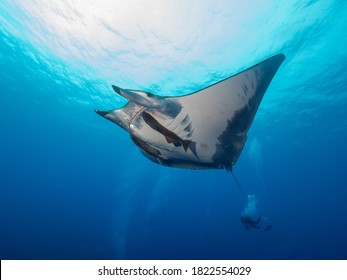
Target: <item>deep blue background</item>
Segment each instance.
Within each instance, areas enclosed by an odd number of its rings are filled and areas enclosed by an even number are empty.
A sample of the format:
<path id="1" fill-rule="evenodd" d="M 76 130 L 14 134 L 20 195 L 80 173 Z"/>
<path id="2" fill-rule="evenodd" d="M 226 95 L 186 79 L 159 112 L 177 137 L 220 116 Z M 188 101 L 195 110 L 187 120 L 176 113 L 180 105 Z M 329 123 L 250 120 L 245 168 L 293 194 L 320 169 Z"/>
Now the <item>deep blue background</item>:
<path id="1" fill-rule="evenodd" d="M 66 101 L 67 97 L 81 96 L 89 91 L 95 93 L 99 80 L 83 80 L 77 85 L 69 80 L 69 76 L 56 75 L 56 69 L 68 69 L 67 65 L 57 60 L 52 60 L 49 68 L 42 55 L 26 42 L 1 29 L 0 38 L 0 239 L 0 259 L 347 259 L 347 197 L 346 178 L 347 102 L 346 69 L 336 75 L 321 75 L 313 78 L 307 88 L 289 89 L 298 91 L 303 98 L 308 91 L 316 92 L 317 99 L 305 99 L 299 104 L 305 108 L 321 105 L 320 114 L 299 114 L 287 108 L 267 107 L 265 98 L 260 118 L 256 118 L 249 134 L 249 140 L 234 170 L 244 190 L 240 192 L 231 175 L 223 171 L 195 171 L 172 169 L 156 165 L 144 158 L 125 132 L 93 113 L 94 104 L 85 105 Z M 246 231 L 238 218 L 246 203 L 247 194 L 255 194 L 258 198 L 259 213 L 269 218 L 274 226 L 270 232 Z M 264 123 L 262 118 L 268 113 L 276 116 L 276 110 L 289 110 L 285 118 Z M 330 103 L 320 97 L 321 88 L 338 97 L 338 102 Z M 345 68 L 346 60 L 340 62 L 341 69 Z M 288 53 L 287 61 L 294 57 Z M 341 83 L 334 83 L 334 79 L 339 79 Z M 289 82 L 279 80 L 279 84 Z"/>

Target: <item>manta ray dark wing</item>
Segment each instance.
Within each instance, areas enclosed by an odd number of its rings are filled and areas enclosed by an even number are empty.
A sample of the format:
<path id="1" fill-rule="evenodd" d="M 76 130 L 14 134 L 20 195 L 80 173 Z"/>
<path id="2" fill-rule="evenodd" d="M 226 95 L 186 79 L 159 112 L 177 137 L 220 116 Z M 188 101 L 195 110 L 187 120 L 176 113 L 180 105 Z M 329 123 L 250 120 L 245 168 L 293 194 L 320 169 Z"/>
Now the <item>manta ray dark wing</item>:
<path id="1" fill-rule="evenodd" d="M 267 88 L 284 59 L 284 55 L 280 54 L 272 57 L 240 73 L 203 89 L 194 93 L 179 97 L 162 97 L 146 92 L 123 89 L 113 86 L 116 92 L 129 100 L 128 104 L 120 109 L 108 111 L 95 111 L 100 115 L 116 123 L 129 132 L 133 141 L 149 159 L 157 163 L 173 167 L 196 169 L 224 168 L 230 171 L 236 162 L 244 146 L 248 131 Z"/>
<path id="2" fill-rule="evenodd" d="M 192 94 L 177 98 L 177 102 L 188 112 L 194 126 L 194 140 L 199 139 L 200 146 L 198 151 L 199 157 L 201 152 L 206 155 L 205 161 L 210 157 L 214 163 L 218 163 L 230 170 L 236 162 L 244 146 L 247 136 L 247 132 L 254 118 L 264 94 L 275 74 L 285 58 L 281 53 L 268 59 L 238 74 L 210 86 Z"/>

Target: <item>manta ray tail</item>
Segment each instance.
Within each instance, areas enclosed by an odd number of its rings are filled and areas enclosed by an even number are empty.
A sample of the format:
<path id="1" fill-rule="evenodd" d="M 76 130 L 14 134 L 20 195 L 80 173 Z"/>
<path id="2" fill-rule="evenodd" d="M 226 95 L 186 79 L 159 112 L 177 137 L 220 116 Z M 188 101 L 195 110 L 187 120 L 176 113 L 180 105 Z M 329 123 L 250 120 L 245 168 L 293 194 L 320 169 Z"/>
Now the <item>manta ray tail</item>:
<path id="1" fill-rule="evenodd" d="M 241 191 L 242 191 L 241 187 L 234 173 L 231 171 L 231 173 L 234 178 L 237 185 L 240 190 Z"/>

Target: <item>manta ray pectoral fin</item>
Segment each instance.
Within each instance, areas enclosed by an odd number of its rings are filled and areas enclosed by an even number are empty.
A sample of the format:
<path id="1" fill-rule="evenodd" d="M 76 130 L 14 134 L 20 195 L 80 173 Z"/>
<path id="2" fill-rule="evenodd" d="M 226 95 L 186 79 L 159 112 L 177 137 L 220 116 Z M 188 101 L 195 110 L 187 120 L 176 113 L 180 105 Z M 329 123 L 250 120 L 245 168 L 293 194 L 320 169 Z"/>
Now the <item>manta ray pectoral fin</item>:
<path id="1" fill-rule="evenodd" d="M 146 92 L 121 88 L 116 86 L 112 86 L 113 90 L 130 101 L 123 108 L 109 111 L 95 111 L 101 116 L 117 124 L 129 132 L 135 138 L 134 142 L 150 160 L 168 166 L 195 169 L 225 168 L 227 171 L 231 171 L 239 157 L 247 139 L 247 134 L 263 97 L 275 74 L 286 57 L 282 54 L 277 54 L 239 73 L 189 94 L 176 96 L 159 96 Z"/>
<path id="2" fill-rule="evenodd" d="M 161 100 L 159 96 L 156 96 L 150 93 L 144 92 L 143 91 L 131 90 L 122 89 L 114 85 L 112 85 L 113 90 L 120 95 L 129 100 L 139 105 L 149 108 L 159 108 L 164 106 L 163 100 Z"/>
<path id="3" fill-rule="evenodd" d="M 199 155 L 208 156 L 218 166 L 223 165 L 227 171 L 231 171 L 233 166 L 236 162 L 245 144 L 247 137 L 247 133 L 255 116 L 264 94 L 275 74 L 286 57 L 282 54 L 278 54 L 263 61 L 237 74 L 190 94 L 178 97 L 165 97 L 181 105 L 189 118 L 189 122 L 183 119 L 183 123 L 188 123 L 185 138 L 193 136 L 187 132 L 194 130 L 194 138 L 199 143 L 203 138 L 203 142 L 214 149 L 198 149 Z M 213 152 L 211 156 L 203 153 L 206 151 Z"/>

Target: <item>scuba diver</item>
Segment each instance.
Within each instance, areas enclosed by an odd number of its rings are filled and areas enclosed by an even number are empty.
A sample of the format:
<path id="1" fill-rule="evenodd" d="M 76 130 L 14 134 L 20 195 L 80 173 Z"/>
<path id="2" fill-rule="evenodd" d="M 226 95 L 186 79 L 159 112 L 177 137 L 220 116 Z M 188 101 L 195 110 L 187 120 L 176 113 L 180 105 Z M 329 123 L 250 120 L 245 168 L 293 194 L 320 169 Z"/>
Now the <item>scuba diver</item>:
<path id="1" fill-rule="evenodd" d="M 257 198 L 253 195 L 248 195 L 248 200 L 244 210 L 241 214 L 240 219 L 243 225 L 244 225 L 247 230 L 254 229 L 264 231 L 268 231 L 270 230 L 272 226 L 268 220 L 266 218 L 259 215 L 257 209 Z"/>
<path id="2" fill-rule="evenodd" d="M 256 219 L 258 220 L 253 220 L 250 216 L 244 215 L 241 214 L 240 219 L 243 224 L 247 230 L 250 230 L 250 228 L 253 228 L 264 231 L 268 231 L 270 230 L 272 226 L 266 218 L 260 216 Z M 263 225 L 266 224 L 266 226 Z"/>
<path id="3" fill-rule="evenodd" d="M 254 228 L 259 229 L 259 226 L 258 225 L 261 219 L 261 217 L 257 217 L 259 218 L 255 221 L 253 221 L 251 217 L 246 215 L 241 215 L 240 218 L 241 221 L 247 230 L 251 229 L 249 228 Z"/>

